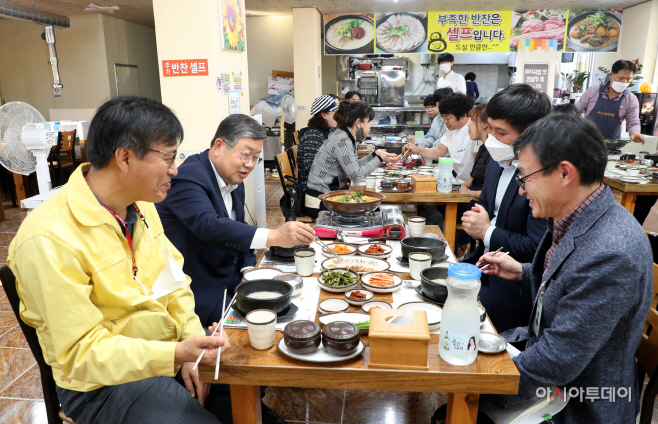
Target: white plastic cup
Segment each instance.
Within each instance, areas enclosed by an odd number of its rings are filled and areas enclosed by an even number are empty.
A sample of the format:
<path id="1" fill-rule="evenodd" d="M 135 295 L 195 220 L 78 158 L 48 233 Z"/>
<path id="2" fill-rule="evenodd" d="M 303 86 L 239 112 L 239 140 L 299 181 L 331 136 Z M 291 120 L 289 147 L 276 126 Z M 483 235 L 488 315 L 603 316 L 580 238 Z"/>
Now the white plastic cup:
<path id="1" fill-rule="evenodd" d="M 249 312 L 245 317 L 247 324 L 249 340 L 252 347 L 258 350 L 266 350 L 272 347 L 275 341 L 276 323 L 277 314 L 272 310 L 260 309 Z"/>
<path id="2" fill-rule="evenodd" d="M 634 168 L 635 169 L 629 168 L 627 168 L 626 171 L 627 175 L 633 177 L 638 177 L 640 174 L 640 169 Z"/>
<path id="3" fill-rule="evenodd" d="M 377 177 L 375 176 L 367 176 L 366 179 L 366 188 L 369 189 L 375 189 L 377 180 Z"/>
<path id="4" fill-rule="evenodd" d="M 421 280 L 421 271 L 431 266 L 432 256 L 431 254 L 422 252 L 414 252 L 409 255 L 409 262 L 410 274 L 413 280 Z"/>
<path id="5" fill-rule="evenodd" d="M 304 249 L 299 249 L 294 252 L 294 257 L 296 269 L 297 274 L 303 277 L 307 277 L 312 275 L 314 270 L 315 260 L 316 253 L 314 249 L 310 248 L 302 248 Z"/>
<path id="6" fill-rule="evenodd" d="M 414 237 L 418 237 L 424 234 L 424 231 L 426 223 L 426 218 L 424 217 L 417 216 L 408 218 L 408 224 L 410 236 Z"/>

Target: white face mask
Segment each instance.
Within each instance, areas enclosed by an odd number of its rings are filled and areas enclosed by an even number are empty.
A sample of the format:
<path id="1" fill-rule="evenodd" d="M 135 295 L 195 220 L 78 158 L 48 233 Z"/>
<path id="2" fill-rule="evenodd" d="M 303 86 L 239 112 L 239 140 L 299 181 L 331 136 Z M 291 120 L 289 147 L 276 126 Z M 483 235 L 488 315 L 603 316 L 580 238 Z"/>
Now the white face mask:
<path id="1" fill-rule="evenodd" d="M 451 65 L 447 63 L 445 63 L 440 65 L 439 69 L 445 74 L 449 73 L 451 70 Z"/>
<path id="2" fill-rule="evenodd" d="M 620 93 L 627 89 L 630 84 L 631 83 L 626 83 L 614 81 L 612 81 L 611 86 L 614 91 Z"/>
<path id="3" fill-rule="evenodd" d="M 186 282 L 186 277 L 183 271 L 164 241 L 152 229 L 148 228 L 146 230 L 158 249 L 164 257 L 165 263 L 163 268 L 155 280 L 151 289 L 153 294 L 148 296 L 154 300 L 172 293 L 182 287 Z M 152 232 L 155 236 L 162 244 L 165 248 L 161 248 L 151 234 Z M 135 278 L 142 287 L 146 293 L 146 289 L 137 276 Z"/>
<path id="4" fill-rule="evenodd" d="M 493 136 L 489 135 L 485 142 L 485 146 L 487 149 L 492 159 L 497 162 L 509 160 L 514 157 L 514 151 L 512 146 L 503 143 L 498 140 Z"/>

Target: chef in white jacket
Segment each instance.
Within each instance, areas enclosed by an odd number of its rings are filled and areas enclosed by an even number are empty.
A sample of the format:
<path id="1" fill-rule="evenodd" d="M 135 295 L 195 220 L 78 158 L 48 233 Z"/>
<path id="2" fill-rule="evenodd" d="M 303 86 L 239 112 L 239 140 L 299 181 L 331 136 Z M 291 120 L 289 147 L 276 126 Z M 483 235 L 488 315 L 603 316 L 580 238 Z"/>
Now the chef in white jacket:
<path id="1" fill-rule="evenodd" d="M 437 89 L 450 87 L 456 93 L 468 94 L 467 93 L 465 78 L 460 74 L 455 73 L 452 69 L 454 62 L 454 56 L 449 53 L 443 53 L 438 56 L 439 69 L 443 75 L 437 82 Z"/>

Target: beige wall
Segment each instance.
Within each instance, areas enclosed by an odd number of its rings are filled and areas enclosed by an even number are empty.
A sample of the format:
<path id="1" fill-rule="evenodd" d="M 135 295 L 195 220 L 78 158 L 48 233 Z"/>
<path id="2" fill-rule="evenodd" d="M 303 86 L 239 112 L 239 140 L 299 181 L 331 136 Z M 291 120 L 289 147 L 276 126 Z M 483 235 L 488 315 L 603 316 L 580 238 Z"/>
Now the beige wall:
<path id="1" fill-rule="evenodd" d="M 247 52 L 239 52 L 221 49 L 218 2 L 214 0 L 153 0 L 162 102 L 174 110 L 183 126 L 185 134 L 184 141 L 178 151 L 199 152 L 208 148 L 220 121 L 228 115 L 228 96 L 220 93 L 216 87 L 216 80 L 222 72 L 242 72 L 243 82 L 243 91 L 240 104 L 242 113 L 249 115 L 249 75 L 247 61 Z M 163 77 L 161 63 L 167 59 L 208 59 L 209 76 Z M 255 210 L 253 205 L 254 191 L 252 175 L 245 180 L 246 202 L 251 211 Z M 246 49 L 250 48 L 248 37 Z"/>
<path id="2" fill-rule="evenodd" d="M 103 15 L 103 35 L 107 58 L 107 72 L 109 76 L 111 96 L 117 96 L 114 67 L 114 63 L 137 65 L 139 72 L 140 94 L 146 97 L 161 101 L 161 97 L 155 34 L 156 29 Z"/>
<path id="3" fill-rule="evenodd" d="M 336 66 L 337 56 L 325 56 L 322 52 L 323 55 L 321 60 L 322 66 L 322 94 L 335 94 L 342 97 L 342 94 L 337 92 Z"/>
<path id="4" fill-rule="evenodd" d="M 5 102 L 22 101 L 33 105 L 46 119 L 50 119 L 49 109 L 94 109 L 115 94 L 114 62 L 139 65 L 141 94 L 160 101 L 160 92 L 154 29 L 101 15 L 70 15 L 71 26 L 68 30 L 55 29 L 56 42 L 61 80 L 64 86 L 61 97 L 54 98 L 52 92 L 52 80 L 46 43 L 41 38 L 43 27 L 33 23 L 4 19 L 0 19 L 0 70 L 0 92 Z"/>
<path id="5" fill-rule="evenodd" d="M 109 82 L 106 65 L 105 48 L 102 38 L 102 19 L 100 15 L 86 15 L 82 16 L 70 16 L 72 26 L 67 30 L 55 29 L 56 42 L 61 80 L 64 86 L 61 98 L 54 98 L 52 91 L 52 80 L 46 43 L 41 38 L 43 27 L 33 23 L 4 19 L 0 20 L 0 59 L 0 88 L 4 102 L 22 101 L 33 105 L 45 118 L 49 120 L 49 109 L 89 109 L 98 107 L 103 101 L 110 97 Z"/>
<path id="6" fill-rule="evenodd" d="M 316 8 L 293 8 L 294 52 L 295 98 L 298 107 L 297 120 L 301 126 L 305 126 L 310 117 L 310 110 L 313 100 L 322 94 L 322 55 L 323 57 L 321 34 L 321 14 Z"/>
<path id="7" fill-rule="evenodd" d="M 293 72 L 294 67 L 293 56 L 293 19 L 291 14 L 286 16 L 269 16 L 247 17 L 247 38 L 249 46 L 248 52 L 249 88 L 250 93 L 249 98 L 250 105 L 255 105 L 260 98 L 268 97 L 267 88 L 268 76 L 271 76 L 273 70 Z"/>
<path id="8" fill-rule="evenodd" d="M 623 59 L 632 60 L 639 59 L 643 67 L 642 73 L 645 77 L 645 81 L 651 81 L 655 71 L 656 57 L 658 50 L 658 0 L 654 0 L 625 10 L 624 12 L 618 52 L 612 53 L 598 53 L 596 57 L 595 69 L 601 66 L 609 69 L 616 60 Z"/>

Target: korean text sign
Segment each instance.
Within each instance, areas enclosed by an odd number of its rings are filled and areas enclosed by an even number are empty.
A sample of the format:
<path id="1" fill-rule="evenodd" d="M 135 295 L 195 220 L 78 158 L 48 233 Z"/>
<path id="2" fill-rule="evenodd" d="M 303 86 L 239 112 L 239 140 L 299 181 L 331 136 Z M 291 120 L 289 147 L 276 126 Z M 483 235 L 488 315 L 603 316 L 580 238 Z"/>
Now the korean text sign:
<path id="1" fill-rule="evenodd" d="M 182 76 L 193 76 L 208 75 L 208 59 L 187 59 L 183 60 L 162 60 L 163 72 L 163 77 Z"/>
<path id="2" fill-rule="evenodd" d="M 428 12 L 428 51 L 433 53 L 452 52 L 509 52 L 510 41 L 511 11 L 480 12 Z"/>

